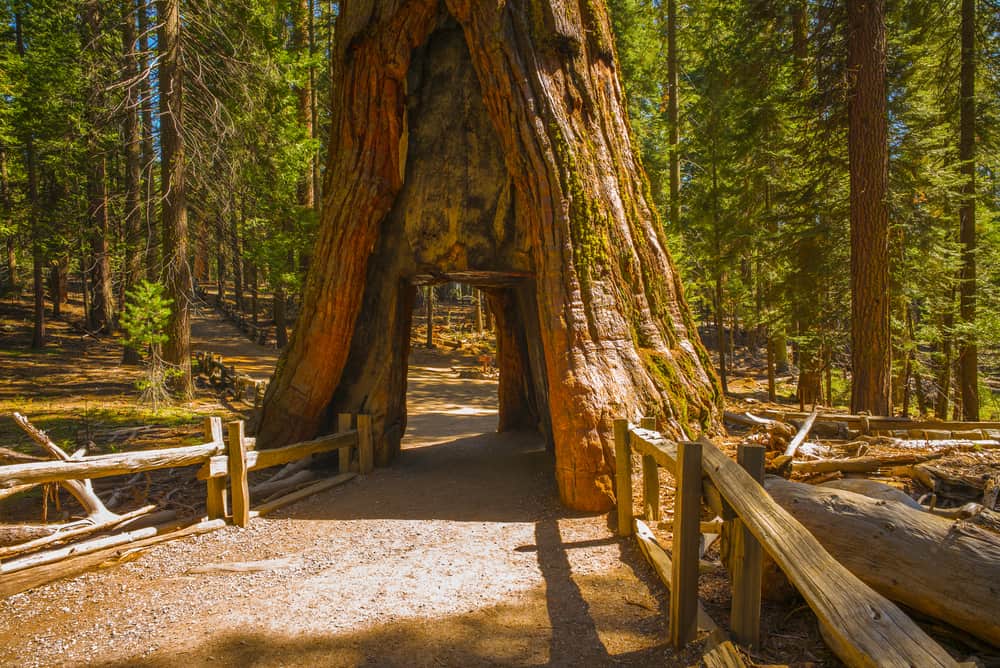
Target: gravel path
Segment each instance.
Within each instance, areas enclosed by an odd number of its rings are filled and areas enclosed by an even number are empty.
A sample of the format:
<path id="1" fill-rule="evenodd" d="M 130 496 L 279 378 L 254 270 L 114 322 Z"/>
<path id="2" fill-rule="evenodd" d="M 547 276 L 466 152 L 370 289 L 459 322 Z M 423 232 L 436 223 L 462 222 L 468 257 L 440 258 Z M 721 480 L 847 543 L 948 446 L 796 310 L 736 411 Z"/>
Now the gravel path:
<path id="1" fill-rule="evenodd" d="M 396 463 L 259 520 L 246 529 L 233 528 L 153 548 L 132 561 L 0 601 L 0 665 L 243 666 L 373 665 L 424 666 L 526 665 L 689 665 L 696 662 L 696 646 L 680 657 L 667 648 L 666 599 L 634 546 L 614 538 L 606 516 L 576 516 L 558 505 L 550 457 L 534 434 L 495 435 L 495 382 L 455 379 L 446 359 L 416 355 L 410 376 L 409 401 L 411 417 L 402 455 Z"/>

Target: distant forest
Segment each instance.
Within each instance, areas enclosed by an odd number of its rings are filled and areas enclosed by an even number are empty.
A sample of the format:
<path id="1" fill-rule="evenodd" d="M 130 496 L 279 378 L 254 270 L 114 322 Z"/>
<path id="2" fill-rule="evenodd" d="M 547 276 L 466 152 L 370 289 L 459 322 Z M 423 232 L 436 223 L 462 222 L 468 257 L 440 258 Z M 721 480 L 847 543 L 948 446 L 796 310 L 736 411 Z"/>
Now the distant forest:
<path id="1" fill-rule="evenodd" d="M 904 0 L 885 2 L 727 0 L 609 0 L 632 133 L 665 229 L 706 342 L 716 350 L 722 384 L 736 365 L 764 363 L 774 374 L 796 373 L 801 403 L 851 404 L 854 409 L 976 418 L 1000 413 L 989 383 L 1000 383 L 1000 102 L 1000 4 L 995 0 Z M 331 86 L 330 58 L 339 4 L 322 0 L 215 2 L 208 0 L 87 0 L 80 2 L 9 0 L 0 4 L 0 236 L 5 246 L 0 278 L 5 291 L 31 291 L 35 297 L 35 346 L 44 347 L 46 314 L 58 313 L 70 287 L 83 292 L 90 329 L 114 332 L 130 292 L 144 279 L 162 283 L 169 301 L 186 304 L 192 283 L 213 281 L 233 291 L 242 310 L 260 290 L 279 346 L 287 342 L 288 312 L 301 289 L 321 213 Z M 852 239 L 852 152 L 871 164 L 888 163 L 886 194 L 875 201 L 881 233 Z M 876 318 L 886 323 L 885 342 L 852 338 L 852 311 L 867 303 L 858 294 L 884 298 Z M 190 357 L 186 308 L 175 308 L 167 331 L 164 358 L 182 367 Z M 892 388 L 874 404 L 850 395 L 863 356 L 888 370 L 872 384 Z M 882 116 L 887 134 L 885 143 L 851 135 L 852 113 Z M 851 273 L 852 244 L 875 264 L 872 284 Z M 873 59 L 884 64 L 884 80 L 869 80 L 864 110 L 854 97 Z M 886 54 L 854 47 L 852 36 L 873 26 Z M 852 13 L 859 4 L 879 13 L 860 22 Z"/>

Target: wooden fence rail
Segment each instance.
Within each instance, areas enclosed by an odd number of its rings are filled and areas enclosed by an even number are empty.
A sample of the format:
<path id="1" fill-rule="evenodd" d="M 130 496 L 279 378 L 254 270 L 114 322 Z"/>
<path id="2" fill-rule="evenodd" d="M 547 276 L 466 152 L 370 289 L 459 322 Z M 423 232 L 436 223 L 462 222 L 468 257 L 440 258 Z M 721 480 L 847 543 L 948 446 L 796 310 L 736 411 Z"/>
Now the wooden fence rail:
<path id="1" fill-rule="evenodd" d="M 761 485 L 763 453 L 752 447 L 740 449 L 738 464 L 705 438 L 693 443 L 674 443 L 651 429 L 630 425 L 624 420 L 616 420 L 615 429 L 619 531 L 622 536 L 633 534 L 631 467 L 632 450 L 643 456 L 645 481 L 650 475 L 645 469 L 649 460 L 673 474 L 676 484 L 671 593 L 671 637 L 677 648 L 693 640 L 698 626 L 697 597 L 701 499 L 726 522 L 732 538 L 730 558 L 733 593 L 731 627 L 739 642 L 749 645 L 759 644 L 761 561 L 762 551 L 767 551 L 816 613 L 825 639 L 840 659 L 850 666 L 955 666 L 955 661 L 895 605 L 871 589 L 826 552 L 813 535 L 768 495 Z M 651 513 L 659 502 L 649 497 L 660 492 L 649 484 L 643 484 L 644 508 Z"/>
<path id="2" fill-rule="evenodd" d="M 209 520 L 223 518 L 226 514 L 227 476 L 234 524 L 245 526 L 249 519 L 249 495 L 248 472 L 289 463 L 311 455 L 339 450 L 341 473 L 347 472 L 351 462 L 351 452 L 357 451 L 358 471 L 368 474 L 373 468 L 373 448 L 371 415 L 356 415 L 357 427 L 350 428 L 354 416 L 342 415 L 338 423 L 341 432 L 275 449 L 254 450 L 255 440 L 244 437 L 243 421 L 230 422 L 228 426 L 228 443 L 224 439 L 221 419 L 216 417 L 206 418 L 204 427 L 207 444 L 84 457 L 78 459 L 46 461 L 0 466 L 0 489 L 72 480 L 84 480 L 202 464 L 197 477 L 206 480 L 207 489 L 206 506 Z"/>

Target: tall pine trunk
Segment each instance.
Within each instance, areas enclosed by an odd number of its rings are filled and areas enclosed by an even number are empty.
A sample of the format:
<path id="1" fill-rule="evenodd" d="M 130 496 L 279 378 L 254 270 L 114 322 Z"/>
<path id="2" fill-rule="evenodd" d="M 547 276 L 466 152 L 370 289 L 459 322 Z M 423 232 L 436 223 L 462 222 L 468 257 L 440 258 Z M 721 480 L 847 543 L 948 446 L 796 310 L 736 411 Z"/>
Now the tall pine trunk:
<path id="1" fill-rule="evenodd" d="M 959 382 L 961 390 L 963 418 L 970 421 L 979 421 L 978 353 L 975 330 L 977 292 L 975 198 L 976 191 L 975 162 L 976 107 L 975 103 L 976 21 L 976 0 L 962 0 L 961 32 L 960 109 L 960 136 L 959 155 L 961 162 L 961 172 L 965 180 L 962 190 L 963 198 L 959 212 L 962 253 L 961 279 L 959 289 L 959 314 L 963 329 L 958 355 Z"/>
<path id="2" fill-rule="evenodd" d="M 16 231 L 12 228 L 5 240 L 5 254 L 4 261 L 6 265 L 7 279 L 8 283 L 6 287 L 12 294 L 17 294 L 19 290 L 19 285 L 17 273 L 17 256 L 16 252 L 17 238 Z M 12 204 L 8 171 L 6 147 L 0 145 L 0 209 L 5 219 L 9 220 L 12 212 Z"/>
<path id="3" fill-rule="evenodd" d="M 866 411 L 874 415 L 891 415 L 891 369 L 889 265 L 889 227 L 887 203 L 888 173 L 888 120 L 887 113 L 885 0 L 848 0 L 848 66 L 849 86 L 848 109 L 848 145 L 850 180 L 851 271 L 852 303 L 852 388 L 851 403 L 852 413 Z"/>
<path id="4" fill-rule="evenodd" d="M 668 89 L 669 158 L 670 184 L 670 206 L 669 221 L 672 230 L 677 231 L 680 225 L 680 201 L 679 197 L 680 181 L 679 132 L 679 89 L 677 39 L 677 5 L 676 0 L 667 0 L 667 35 L 668 51 L 667 55 Z"/>
<path id="5" fill-rule="evenodd" d="M 144 278 L 145 236 L 143 232 L 142 165 L 142 135 L 140 123 L 140 93 L 137 81 L 139 70 L 136 48 L 136 13 L 134 0 L 124 0 L 122 4 L 122 31 L 124 96 L 123 104 L 125 155 L 125 264 L 122 285 L 123 297 Z M 139 351 L 127 344 L 123 351 L 123 364 L 137 364 L 140 360 Z"/>
<path id="6" fill-rule="evenodd" d="M 162 278 L 158 257 L 160 227 L 156 215 L 156 203 L 158 196 L 155 167 L 157 158 L 154 148 L 152 115 L 153 107 L 149 71 L 152 67 L 154 60 L 150 52 L 150 24 L 148 14 L 154 0 L 135 0 L 138 24 L 139 65 L 143 72 L 139 84 L 141 122 L 142 198 L 141 204 L 144 227 L 144 240 L 142 260 L 148 280 L 154 281 Z"/>
<path id="7" fill-rule="evenodd" d="M 44 252 L 41 227 L 39 219 L 39 206 L 38 167 L 34 139 L 29 130 L 23 139 L 24 143 L 27 195 L 27 202 L 32 252 L 33 300 L 34 311 L 32 342 L 32 348 L 39 349 L 44 348 L 46 337 L 44 293 Z M 23 61 L 25 51 L 22 19 L 20 14 L 15 14 L 15 39 L 18 54 Z"/>
<path id="8" fill-rule="evenodd" d="M 193 395 L 190 342 L 190 308 L 192 285 L 188 253 L 188 231 L 185 180 L 185 164 L 183 130 L 183 76 L 181 66 L 181 27 L 179 7 L 180 0 L 157 0 L 160 28 L 158 38 L 159 62 L 161 169 L 162 243 L 164 270 L 165 294 L 172 301 L 171 312 L 166 331 L 168 339 L 163 348 L 163 359 L 178 371 L 171 383 L 172 389 L 183 398 L 188 399 Z"/>
<path id="9" fill-rule="evenodd" d="M 83 22 L 84 48 L 90 65 L 89 78 L 89 88 L 86 107 L 89 135 L 87 139 L 87 195 L 88 201 L 87 226 L 91 253 L 93 257 L 90 266 L 90 281 L 92 288 L 91 311 L 91 325 L 100 332 L 110 333 L 115 329 L 114 296 L 112 284 L 110 253 L 111 230 L 108 205 L 107 168 L 107 157 L 101 136 L 104 130 L 105 98 L 104 54 L 101 45 L 104 18 L 99 0 L 88 0 L 83 9 Z"/>

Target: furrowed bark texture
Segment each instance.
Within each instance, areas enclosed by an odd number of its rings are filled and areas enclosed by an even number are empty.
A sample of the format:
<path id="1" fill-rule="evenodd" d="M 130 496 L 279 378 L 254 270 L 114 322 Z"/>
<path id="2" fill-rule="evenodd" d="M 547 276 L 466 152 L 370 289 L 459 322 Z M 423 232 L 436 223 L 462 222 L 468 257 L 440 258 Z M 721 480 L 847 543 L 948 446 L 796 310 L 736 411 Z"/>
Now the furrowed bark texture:
<path id="1" fill-rule="evenodd" d="M 462 272 L 475 272 L 464 280 L 489 291 L 500 332 L 502 427 L 521 427 L 532 420 L 554 447 L 557 479 L 563 502 L 576 509 L 603 511 L 613 504 L 613 418 L 656 413 L 664 430 L 679 437 L 717 428 L 720 393 L 707 355 L 700 344 L 658 220 L 650 206 L 647 183 L 631 147 L 607 13 L 603 2 L 470 1 L 402 0 L 378 2 L 361 0 L 342 4 L 333 56 L 333 118 L 321 226 L 304 292 L 302 316 L 265 399 L 258 437 L 260 447 L 272 447 L 328 431 L 337 412 L 364 412 L 374 414 L 377 461 L 384 463 L 398 450 L 405 423 L 406 357 L 415 284 L 452 280 Z"/>
<path id="2" fill-rule="evenodd" d="M 962 49 L 960 80 L 960 150 L 961 171 L 966 180 L 963 186 L 963 201 L 959 211 L 962 252 L 961 280 L 959 291 L 961 321 L 971 329 L 975 326 L 977 293 L 975 200 L 976 190 L 975 172 L 976 140 L 975 70 L 976 66 L 976 0 L 962 0 L 962 17 L 961 21 Z M 964 332 L 959 352 L 959 364 L 963 419 L 970 421 L 979 421 L 978 353 L 975 332 Z"/>
<path id="3" fill-rule="evenodd" d="M 850 181 L 851 272 L 852 296 L 852 413 L 867 411 L 875 415 L 891 415 L 890 379 L 891 375 L 890 308 L 888 263 L 889 259 L 889 228 L 887 202 L 888 176 L 888 120 L 887 113 L 885 0 L 848 0 L 848 68 L 850 80 L 848 145 Z"/>
<path id="4" fill-rule="evenodd" d="M 161 141 L 162 239 L 166 294 L 172 300 L 171 313 L 167 327 L 168 340 L 164 347 L 164 359 L 179 370 L 179 375 L 173 383 L 174 389 L 185 398 L 192 396 L 190 337 L 190 303 L 192 288 L 191 270 L 188 261 L 188 234 L 183 127 L 182 77 L 179 0 L 157 0 L 157 12 L 161 22 L 158 47 L 160 54 L 159 78 L 161 89 L 160 95 Z"/>

